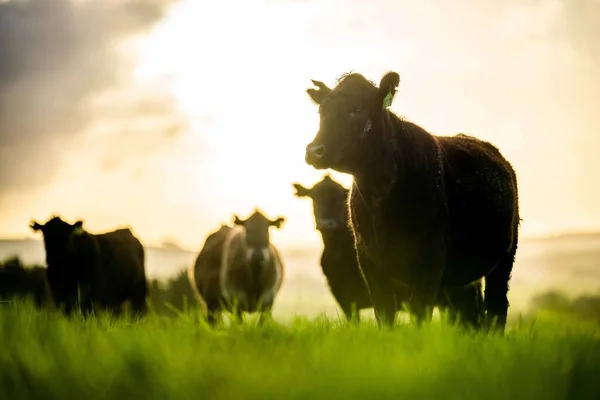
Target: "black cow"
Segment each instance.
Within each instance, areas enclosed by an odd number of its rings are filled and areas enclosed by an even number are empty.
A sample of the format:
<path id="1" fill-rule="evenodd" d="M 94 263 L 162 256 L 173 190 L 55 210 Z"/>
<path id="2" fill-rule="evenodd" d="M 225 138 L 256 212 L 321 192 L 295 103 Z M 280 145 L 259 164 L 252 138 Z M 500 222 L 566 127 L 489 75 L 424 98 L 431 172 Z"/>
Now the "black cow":
<path id="1" fill-rule="evenodd" d="M 348 221 L 349 217 L 347 199 L 350 191 L 336 182 L 327 174 L 323 179 L 311 188 L 307 188 L 298 183 L 293 184 L 297 197 L 309 197 L 312 201 L 316 228 L 321 234 L 324 247 L 321 259 L 321 266 L 332 293 L 348 320 L 359 320 L 358 310 L 373 307 L 372 302 L 358 263 L 352 232 Z M 483 304 L 481 289 L 481 282 L 478 281 L 471 285 L 441 292 L 438 297 L 437 306 L 448 311 L 450 322 L 454 322 L 460 313 L 462 323 L 466 326 L 478 327 L 482 318 Z M 409 302 L 410 291 L 403 285 L 395 285 L 395 298 L 399 302 Z"/>
<path id="2" fill-rule="evenodd" d="M 297 197 L 308 197 L 312 200 L 316 229 L 320 232 L 324 247 L 321 259 L 321 268 L 326 278 L 332 294 L 348 320 L 359 319 L 359 310 L 372 307 L 370 296 L 359 268 L 352 233 L 348 224 L 347 196 L 349 191 L 326 175 L 321 181 L 309 189 L 298 183 L 293 184 Z"/>
<path id="3" fill-rule="evenodd" d="M 120 314 L 124 302 L 129 301 L 133 312 L 138 316 L 146 312 L 147 285 L 144 264 L 144 249 L 141 243 L 132 233 L 130 229 L 124 228 L 100 234 L 92 234 L 82 229 L 83 221 L 78 221 L 71 225 L 57 216 L 53 216 L 49 221 L 42 225 L 34 221 L 30 224 L 32 229 L 43 233 L 47 267 L 47 279 L 56 305 L 70 315 L 79 301 L 83 313 L 88 316 L 94 306 L 111 311 L 116 315 Z"/>
<path id="4" fill-rule="evenodd" d="M 306 93 L 319 105 L 320 129 L 313 141 L 306 148 L 306 162 L 317 169 L 331 168 L 355 176 L 350 196 L 351 223 L 361 268 L 365 276 L 380 324 L 391 324 L 397 308 L 393 287 L 393 278 L 404 282 L 412 288 L 410 305 L 420 321 L 431 318 L 431 310 L 440 289 L 463 286 L 485 277 L 485 308 L 488 325 L 495 319 L 498 331 L 504 332 L 508 307 L 507 293 L 518 242 L 519 213 L 516 175 L 511 165 L 492 144 L 463 134 L 450 137 L 432 135 L 416 124 L 403 120 L 388 110 L 400 81 L 398 73 L 389 72 L 382 79 L 378 88 L 358 73 L 346 74 L 332 90 L 319 81 L 312 81 L 319 89 L 309 88 Z"/>

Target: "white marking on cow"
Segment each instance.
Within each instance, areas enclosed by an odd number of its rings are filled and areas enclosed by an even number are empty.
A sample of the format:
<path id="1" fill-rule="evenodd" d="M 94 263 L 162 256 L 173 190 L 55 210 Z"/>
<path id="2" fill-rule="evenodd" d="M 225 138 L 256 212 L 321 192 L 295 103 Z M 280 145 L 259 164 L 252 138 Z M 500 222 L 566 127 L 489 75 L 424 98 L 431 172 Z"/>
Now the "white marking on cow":
<path id="1" fill-rule="evenodd" d="M 269 244 L 269 249 L 263 249 L 269 253 L 269 261 L 272 257 L 273 262 L 272 264 L 275 271 L 275 279 L 273 285 L 262 293 L 259 298 L 259 304 L 263 305 L 268 304 L 272 304 L 277 293 L 281 286 L 283 278 L 283 264 L 279 254 L 277 250 L 273 244 Z"/>
<path id="2" fill-rule="evenodd" d="M 260 249 L 263 257 L 263 259 L 261 263 L 264 265 L 270 261 L 270 253 L 268 247 L 264 247 Z M 252 248 L 247 248 L 246 253 L 246 259 L 249 263 L 252 259 L 252 257 L 256 249 Z"/>
<path id="3" fill-rule="evenodd" d="M 270 260 L 271 259 L 270 254 L 269 248 L 265 247 L 261 249 L 263 256 L 263 264 L 267 264 Z"/>
<path id="4" fill-rule="evenodd" d="M 230 251 L 234 239 L 241 240 L 245 239 L 245 230 L 243 227 L 235 226 L 229 232 L 223 246 L 223 252 L 221 258 L 221 263 L 219 277 L 219 281 L 221 293 L 225 301 L 227 302 L 231 301 L 232 293 L 230 293 L 234 290 L 228 282 L 229 274 L 229 269 L 231 262 L 230 258 L 235 256 L 236 251 L 239 251 L 239 248 Z"/>

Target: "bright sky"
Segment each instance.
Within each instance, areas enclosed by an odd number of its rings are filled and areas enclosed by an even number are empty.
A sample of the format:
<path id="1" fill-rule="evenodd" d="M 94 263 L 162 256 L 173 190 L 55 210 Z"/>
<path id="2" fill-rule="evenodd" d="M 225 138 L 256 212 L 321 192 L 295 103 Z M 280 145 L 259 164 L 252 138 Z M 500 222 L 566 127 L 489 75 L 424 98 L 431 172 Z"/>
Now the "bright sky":
<path id="1" fill-rule="evenodd" d="M 46 221 L 51 212 L 59 212 L 69 219 L 83 218 L 89 231 L 101 231 L 128 224 L 149 245 L 171 237 L 188 248 L 199 249 L 206 235 L 236 214 L 245 219 L 256 205 L 270 217 L 285 216 L 288 221 L 279 232 L 273 232 L 273 240 L 282 245 L 318 244 L 320 239 L 314 229 L 310 202 L 293 197 L 292 181 L 312 185 L 323 175 L 304 163 L 304 148 L 318 130 L 318 112 L 305 93 L 313 78 L 332 85 L 341 74 L 353 70 L 376 82 L 390 69 L 400 73 L 401 84 L 392 109 L 436 134 L 468 133 L 494 142 L 516 168 L 520 186 L 523 234 L 542 234 L 562 231 L 600 228 L 600 161 L 594 156 L 600 149 L 600 118 L 595 116 L 600 106 L 598 71 L 584 53 L 561 38 L 563 2 L 543 0 L 521 3 L 465 0 L 454 1 L 318 0 L 311 1 L 239 0 L 200 1 L 185 0 L 175 6 L 151 33 L 138 42 L 139 57 L 134 78 L 141 83 L 161 81 L 174 93 L 182 110 L 192 120 L 188 133 L 163 144 L 150 126 L 146 138 L 125 139 L 113 144 L 102 140 L 99 125 L 64 150 L 65 161 L 59 174 L 43 186 L 7 197 L 0 213 L 0 236 L 33 236 L 27 225 L 31 217 Z M 114 147 L 114 156 L 126 167 L 100 172 L 88 153 L 103 146 Z M 130 148 L 153 147 L 145 163 L 126 162 Z M 350 184 L 350 177 L 334 174 L 342 183 Z"/>

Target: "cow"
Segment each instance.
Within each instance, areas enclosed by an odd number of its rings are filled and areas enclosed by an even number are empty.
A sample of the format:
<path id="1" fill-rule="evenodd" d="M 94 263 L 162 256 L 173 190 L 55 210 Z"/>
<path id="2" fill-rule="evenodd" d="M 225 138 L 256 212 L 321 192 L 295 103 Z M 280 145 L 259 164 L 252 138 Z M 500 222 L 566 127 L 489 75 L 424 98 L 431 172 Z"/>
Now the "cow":
<path id="1" fill-rule="evenodd" d="M 320 122 L 318 133 L 305 149 L 305 162 L 318 170 L 329 168 L 353 175 L 354 179 L 349 198 L 351 226 L 361 269 L 368 285 L 379 326 L 391 326 L 398 305 L 393 290 L 395 279 L 411 287 L 410 307 L 417 317 L 418 324 L 431 319 L 431 310 L 440 289 L 461 287 L 485 277 L 485 329 L 489 331 L 493 324 L 496 332 L 504 333 L 509 304 L 507 295 L 518 243 L 518 232 L 520 223 L 516 174 L 513 168 L 496 147 L 490 143 L 468 135 L 442 136 L 433 135 L 418 125 L 401 118 L 389 110 L 400 82 L 399 73 L 389 72 L 382 77 L 378 87 L 359 73 L 344 74 L 332 90 L 320 81 L 312 81 L 315 87 L 307 90 L 308 96 L 319 106 Z"/>
<path id="2" fill-rule="evenodd" d="M 359 321 L 359 310 L 373 307 L 370 295 L 359 267 L 352 231 L 349 222 L 349 214 L 347 200 L 350 191 L 332 179 L 330 175 L 326 174 L 323 179 L 311 188 L 307 188 L 298 183 L 294 183 L 295 195 L 300 198 L 307 197 L 312 200 L 316 228 L 321 234 L 324 247 L 320 262 L 323 273 L 326 278 L 332 294 L 345 315 L 348 321 Z M 462 324 L 466 327 L 479 327 L 482 318 L 483 302 L 481 290 L 481 282 L 477 281 L 473 284 L 447 291 L 438 296 L 437 306 L 448 311 L 450 323 L 455 323 L 460 310 Z M 398 302 L 408 302 L 410 294 L 404 285 L 395 285 L 395 296 Z"/>
<path id="3" fill-rule="evenodd" d="M 212 325 L 216 324 L 222 310 L 234 312 L 241 319 L 243 312 L 260 312 L 260 323 L 270 317 L 275 298 L 281 287 L 284 274 L 284 266 L 278 251 L 270 241 L 269 227 L 280 229 L 285 220 L 282 216 L 272 221 L 266 217 L 256 208 L 247 220 L 240 220 L 237 215 L 233 215 L 233 226 L 223 225 L 215 232 L 209 235 L 193 266 L 189 270 L 190 281 L 199 298 L 203 300 L 206 306 L 208 322 Z"/>
<path id="4" fill-rule="evenodd" d="M 311 188 L 306 188 L 298 183 L 292 184 L 296 191 L 294 195 L 301 198 L 306 196 L 312 200 L 316 229 L 320 232 L 324 247 L 320 261 L 321 267 L 333 296 L 342 310 L 348 321 L 360 321 L 359 310 L 372 307 L 370 296 L 359 268 L 352 233 L 348 224 L 348 218 L 346 202 L 348 190 L 332 179 L 329 175 L 325 175 L 323 179 Z"/>
<path id="5" fill-rule="evenodd" d="M 30 298 L 37 309 L 41 309 L 45 307 L 51 308 L 51 297 L 46 278 L 46 268 L 39 266 L 25 267 L 18 257 L 13 257 L 0 264 L 0 300 L 7 301 L 13 298 L 19 298 L 23 299 Z"/>
<path id="6" fill-rule="evenodd" d="M 84 316 L 88 316 L 93 311 L 94 307 L 111 312 L 116 316 L 120 315 L 124 301 L 129 301 L 134 316 L 138 317 L 146 313 L 147 283 L 145 269 L 145 253 L 141 242 L 133 234 L 129 228 L 123 228 L 99 234 L 93 234 L 83 230 L 83 221 L 79 220 L 72 224 L 65 221 L 59 216 L 53 216 L 43 225 L 33 220 L 30 226 L 33 231 L 42 233 L 45 248 L 47 269 L 47 278 L 55 304 L 64 311 L 66 315 L 71 315 L 78 303 Z"/>

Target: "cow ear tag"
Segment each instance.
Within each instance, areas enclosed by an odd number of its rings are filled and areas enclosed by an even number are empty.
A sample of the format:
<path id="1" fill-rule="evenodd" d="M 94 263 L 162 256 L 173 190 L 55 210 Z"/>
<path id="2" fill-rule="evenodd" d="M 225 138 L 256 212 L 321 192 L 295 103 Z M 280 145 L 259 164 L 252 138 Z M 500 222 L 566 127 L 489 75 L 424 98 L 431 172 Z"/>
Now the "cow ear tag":
<path id="1" fill-rule="evenodd" d="M 385 97 L 383 101 L 383 107 L 385 107 L 387 108 L 391 106 L 392 105 L 393 95 L 391 91 L 385 96 Z"/>

